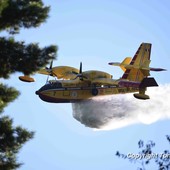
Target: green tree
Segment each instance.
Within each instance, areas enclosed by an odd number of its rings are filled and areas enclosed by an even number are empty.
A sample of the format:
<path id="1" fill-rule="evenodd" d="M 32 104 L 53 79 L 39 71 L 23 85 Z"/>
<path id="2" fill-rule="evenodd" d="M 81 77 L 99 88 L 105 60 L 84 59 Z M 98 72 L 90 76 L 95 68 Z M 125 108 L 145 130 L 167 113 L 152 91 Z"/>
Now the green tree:
<path id="1" fill-rule="evenodd" d="M 40 0 L 1 0 L 0 3 L 0 30 L 7 30 L 12 34 L 18 33 L 20 29 L 20 28 L 24 27 L 25 28 L 37 27 L 43 22 L 47 19 L 49 10 L 50 8 L 46 6 L 44 6 L 43 2 Z"/>
<path id="2" fill-rule="evenodd" d="M 154 162 L 157 166 L 158 170 L 169 170 L 170 168 L 170 151 L 168 150 L 167 149 L 160 153 L 154 153 L 153 148 L 156 146 L 155 142 L 151 141 L 151 140 L 149 141 L 145 144 L 143 140 L 139 140 L 138 143 L 139 152 L 136 154 L 134 153 L 135 156 L 131 155 L 123 154 L 118 151 L 116 152 L 116 156 L 118 156 L 120 158 L 127 159 L 132 163 L 139 163 L 140 165 L 140 167 L 137 167 L 137 170 L 146 170 L 147 165 L 148 165 L 152 162 Z M 166 138 L 170 145 L 170 136 L 168 135 L 166 135 Z M 136 155 L 136 159 L 135 157 Z"/>
<path id="3" fill-rule="evenodd" d="M 56 58 L 57 46 L 53 45 L 48 46 L 43 48 L 39 47 L 38 43 L 33 43 L 27 44 L 23 41 L 15 41 L 15 34 L 17 34 L 24 28 L 38 27 L 42 23 L 46 21 L 50 8 L 49 6 L 45 6 L 41 0 L 0 0 L 0 32 L 5 31 L 10 34 L 10 39 L 3 36 L 0 37 L 0 48 L 1 46 L 0 55 L 0 78 L 9 79 L 11 74 L 17 72 L 21 72 L 26 75 L 31 74 L 48 64 L 51 60 Z M 0 169 L 7 170 L 12 170 L 16 169 L 22 165 L 22 164 L 17 161 L 17 154 L 26 141 L 30 140 L 34 136 L 34 132 L 31 132 L 19 126 L 15 127 L 13 125 L 13 120 L 8 116 L 3 116 L 4 109 L 8 104 L 16 99 L 20 95 L 19 91 L 12 87 L 5 85 L 0 82 Z"/>

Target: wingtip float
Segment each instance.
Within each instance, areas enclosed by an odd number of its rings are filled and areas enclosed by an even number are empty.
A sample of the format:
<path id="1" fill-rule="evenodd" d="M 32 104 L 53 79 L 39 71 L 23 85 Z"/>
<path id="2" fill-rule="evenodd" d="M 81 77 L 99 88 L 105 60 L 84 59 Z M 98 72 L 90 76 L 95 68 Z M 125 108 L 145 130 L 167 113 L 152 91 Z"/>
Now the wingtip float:
<path id="1" fill-rule="evenodd" d="M 27 75 L 23 75 L 25 76 L 21 76 L 17 77 L 20 78 L 18 79 L 24 82 L 35 82 L 35 79 Z"/>
<path id="2" fill-rule="evenodd" d="M 96 96 L 113 95 L 117 94 L 134 93 L 134 98 L 145 100 L 151 98 L 145 94 L 147 87 L 159 86 L 158 85 L 154 78 L 150 77 L 150 71 L 166 71 L 162 68 L 153 68 L 149 67 L 151 60 L 150 61 L 151 47 L 151 43 L 142 43 L 135 54 L 133 58 L 127 56 L 121 63 L 117 62 L 112 62 L 108 63 L 109 65 L 118 66 L 125 72 L 120 79 L 112 79 L 112 75 L 106 72 L 99 71 L 95 70 L 83 71 L 82 67 L 82 63 L 81 61 L 79 70 L 73 67 L 67 66 L 63 66 L 53 67 L 51 61 L 50 67 L 39 71 L 40 74 L 44 74 L 50 76 L 56 77 L 59 80 L 49 80 L 46 84 L 36 91 L 36 93 L 43 101 L 55 103 L 71 103 L 83 100 L 87 100 L 92 98 Z M 33 82 L 32 78 L 28 76 L 21 77 L 20 76 L 20 80 L 29 82 Z"/>

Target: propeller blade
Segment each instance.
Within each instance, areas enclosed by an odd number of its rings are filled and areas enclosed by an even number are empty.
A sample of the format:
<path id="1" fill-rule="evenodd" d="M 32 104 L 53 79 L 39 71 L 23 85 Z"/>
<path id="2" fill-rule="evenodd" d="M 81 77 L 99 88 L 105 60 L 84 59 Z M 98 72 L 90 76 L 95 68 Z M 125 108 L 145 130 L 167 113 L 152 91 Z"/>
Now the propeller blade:
<path id="1" fill-rule="evenodd" d="M 82 62 L 80 62 L 80 67 L 79 74 L 83 73 L 82 72 Z"/>
<path id="2" fill-rule="evenodd" d="M 45 67 L 47 72 L 50 73 L 51 77 L 53 75 L 52 71 L 53 61 L 53 59 L 50 63 L 50 67 L 48 68 L 49 67 Z"/>
<path id="3" fill-rule="evenodd" d="M 74 71 L 70 72 L 76 75 L 78 74 L 78 73 Z"/>
<path id="4" fill-rule="evenodd" d="M 79 73 L 73 72 L 72 73 L 77 75 L 73 80 L 77 79 L 78 77 L 79 79 L 79 80 L 83 81 L 85 79 L 83 78 L 88 79 L 87 77 L 82 74 L 82 62 L 80 62 L 80 66 Z"/>
<path id="5" fill-rule="evenodd" d="M 77 79 L 78 78 L 82 81 L 85 79 L 89 79 L 87 77 L 81 74 L 77 74 L 77 75 L 73 80 Z"/>
<path id="6" fill-rule="evenodd" d="M 53 59 L 50 64 L 50 69 L 52 69 L 53 61 Z"/>

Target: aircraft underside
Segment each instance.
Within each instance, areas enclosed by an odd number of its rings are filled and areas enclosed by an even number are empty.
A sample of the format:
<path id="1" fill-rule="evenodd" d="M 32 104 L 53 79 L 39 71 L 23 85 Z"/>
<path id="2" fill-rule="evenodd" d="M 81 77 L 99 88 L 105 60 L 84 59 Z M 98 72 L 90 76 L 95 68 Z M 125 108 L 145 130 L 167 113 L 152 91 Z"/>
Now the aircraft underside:
<path id="1" fill-rule="evenodd" d="M 122 87 L 110 86 L 108 87 L 99 87 L 91 88 L 93 87 L 79 88 L 59 88 L 49 89 L 41 91 L 41 89 L 37 91 L 36 92 L 37 95 L 44 101 L 52 103 L 71 103 L 78 102 L 84 100 L 88 100 L 94 97 L 101 96 L 109 95 L 122 94 L 128 93 L 137 92 L 139 89 L 135 87 Z"/>

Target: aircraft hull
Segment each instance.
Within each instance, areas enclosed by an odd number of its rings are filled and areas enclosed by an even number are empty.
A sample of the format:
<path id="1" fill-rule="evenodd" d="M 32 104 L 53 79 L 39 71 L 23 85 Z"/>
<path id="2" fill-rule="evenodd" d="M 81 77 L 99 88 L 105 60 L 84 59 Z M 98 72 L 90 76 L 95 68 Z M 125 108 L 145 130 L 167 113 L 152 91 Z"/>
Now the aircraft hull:
<path id="1" fill-rule="evenodd" d="M 94 88 L 63 88 L 57 89 L 59 88 L 53 89 L 49 89 L 42 91 L 36 91 L 36 94 L 39 95 L 40 99 L 46 102 L 55 103 L 73 103 L 78 102 L 84 100 L 88 100 L 98 96 L 113 95 L 118 94 L 122 94 L 136 92 L 140 89 L 133 87 L 121 87 L 112 86 L 108 87 L 96 87 L 94 91 Z"/>

